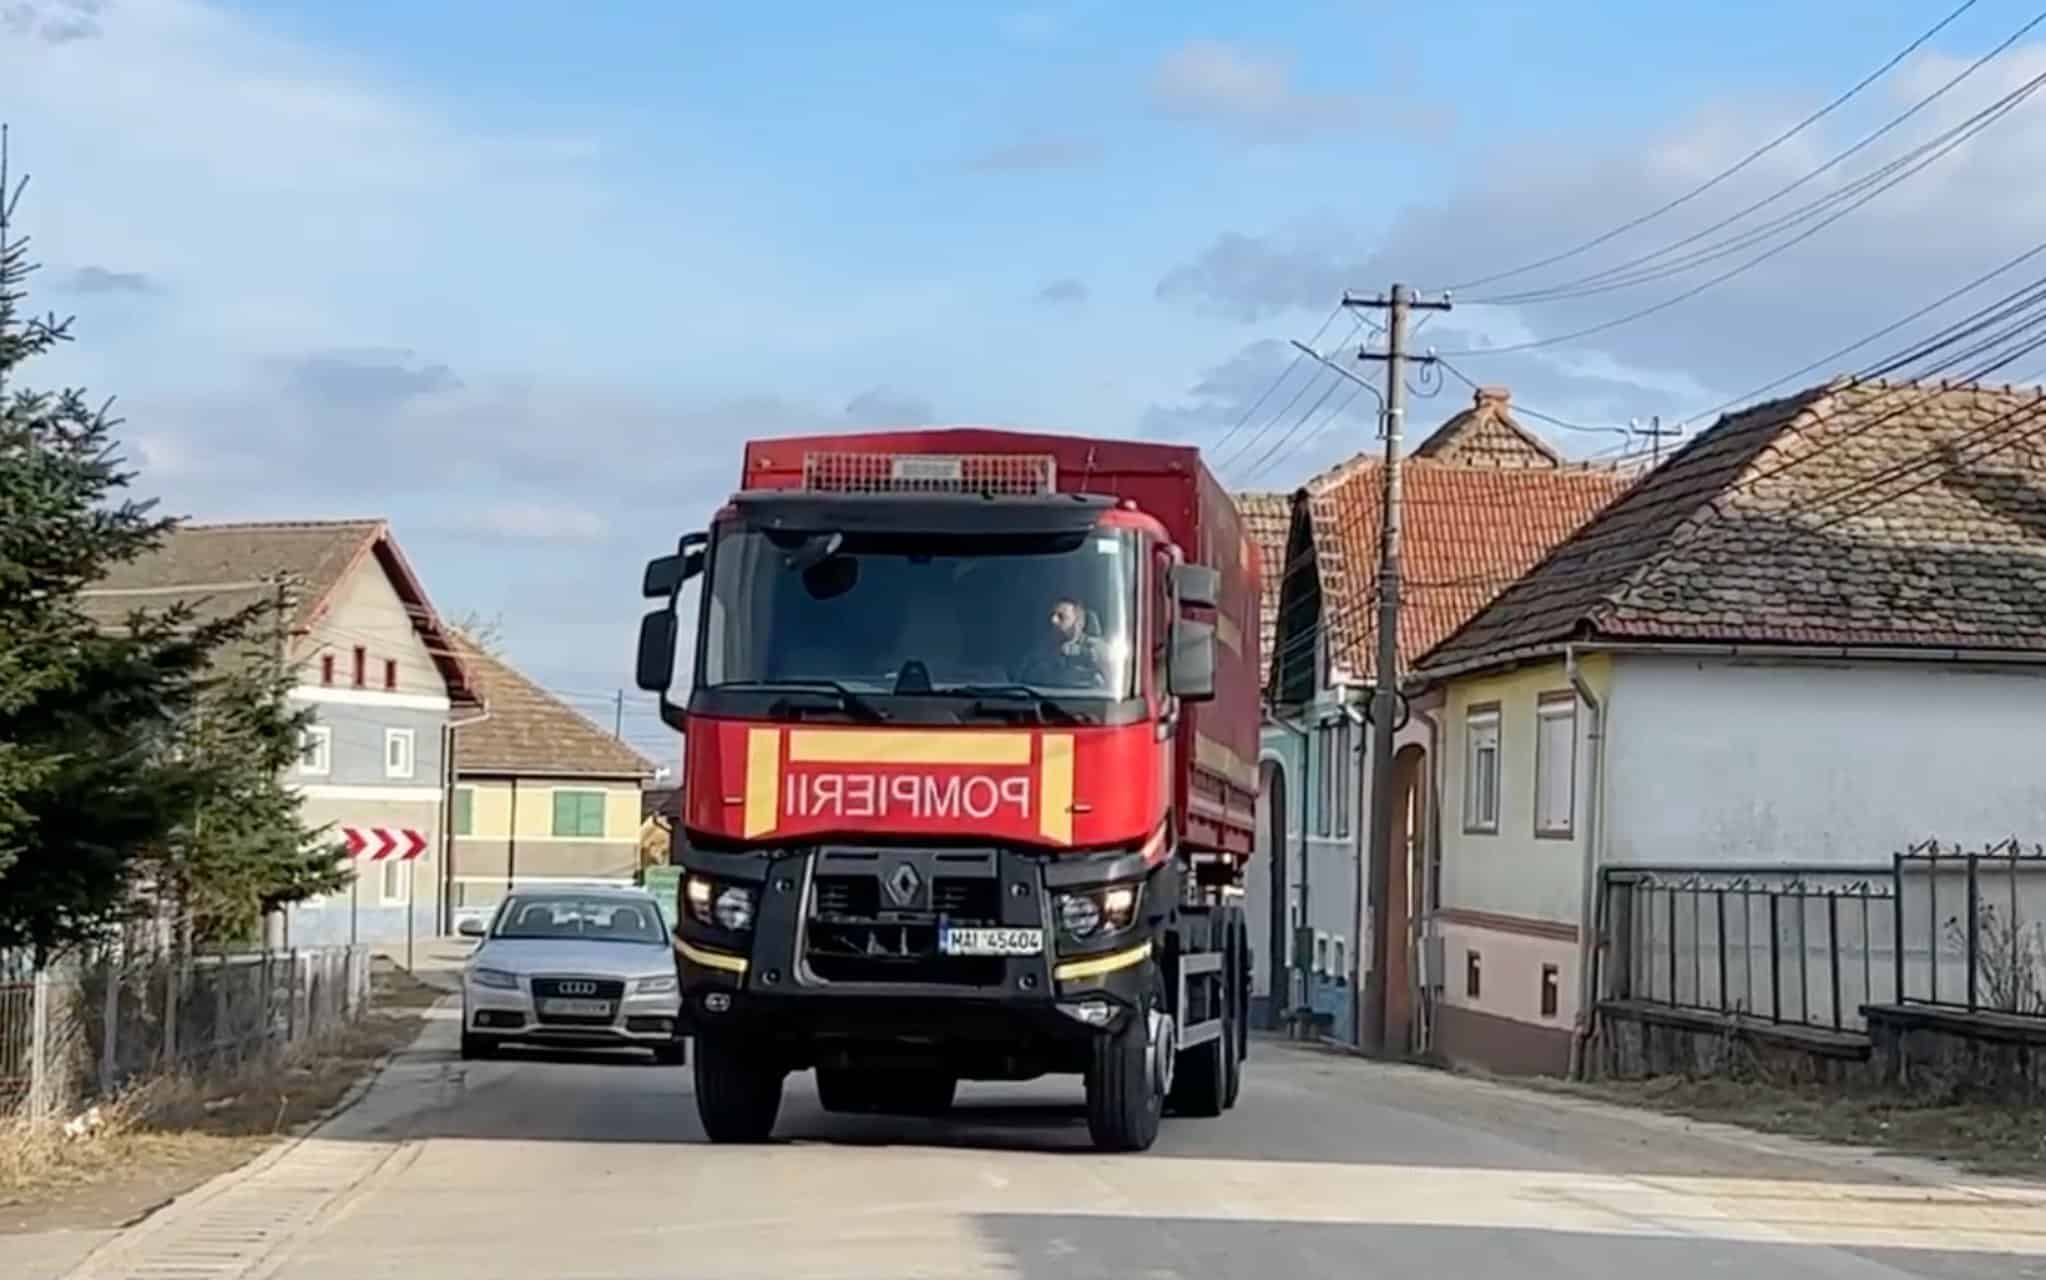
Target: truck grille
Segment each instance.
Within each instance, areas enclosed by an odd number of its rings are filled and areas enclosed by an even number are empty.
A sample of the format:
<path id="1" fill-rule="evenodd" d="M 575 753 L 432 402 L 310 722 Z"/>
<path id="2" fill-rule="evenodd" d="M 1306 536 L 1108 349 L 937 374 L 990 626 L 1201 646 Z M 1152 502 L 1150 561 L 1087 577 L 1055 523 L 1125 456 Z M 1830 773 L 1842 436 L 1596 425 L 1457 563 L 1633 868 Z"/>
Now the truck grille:
<path id="1" fill-rule="evenodd" d="M 810 916 L 805 929 L 805 957 L 813 974 L 828 982 L 887 982 L 996 987 L 1005 980 L 1004 962 L 998 958 L 942 956 L 937 947 L 940 921 L 968 924 L 1001 924 L 1001 887 L 992 856 L 951 853 L 909 853 L 827 850 L 813 882 Z M 958 874 L 969 867 L 985 874 Z"/>

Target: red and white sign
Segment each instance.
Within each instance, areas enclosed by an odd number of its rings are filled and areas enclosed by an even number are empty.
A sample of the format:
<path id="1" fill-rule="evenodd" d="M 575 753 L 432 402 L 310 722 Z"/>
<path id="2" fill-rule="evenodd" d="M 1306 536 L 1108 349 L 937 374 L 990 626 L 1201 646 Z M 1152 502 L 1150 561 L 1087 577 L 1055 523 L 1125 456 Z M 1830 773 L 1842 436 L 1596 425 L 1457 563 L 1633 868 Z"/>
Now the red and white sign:
<path id="1" fill-rule="evenodd" d="M 424 833 L 410 828 L 364 827 L 342 826 L 341 831 L 349 858 L 356 858 L 368 851 L 370 861 L 381 861 L 396 857 L 403 862 L 418 858 L 425 849 L 427 841 Z"/>

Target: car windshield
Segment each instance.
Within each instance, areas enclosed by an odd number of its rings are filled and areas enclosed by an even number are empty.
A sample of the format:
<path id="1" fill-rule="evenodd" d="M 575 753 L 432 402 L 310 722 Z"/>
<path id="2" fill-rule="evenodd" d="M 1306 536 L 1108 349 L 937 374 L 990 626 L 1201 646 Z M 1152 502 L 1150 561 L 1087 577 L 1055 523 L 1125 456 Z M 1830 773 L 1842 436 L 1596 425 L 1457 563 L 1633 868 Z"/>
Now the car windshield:
<path id="1" fill-rule="evenodd" d="M 943 537 L 923 535 L 793 537 L 732 524 L 717 535 L 706 593 L 707 620 L 700 685 L 829 682 L 863 695 L 1019 688 L 1062 699 L 1131 697 L 1133 535 L 1117 530 L 1094 530 L 1070 536 Z"/>
<path id="2" fill-rule="evenodd" d="M 502 939 L 527 939 L 605 941 L 666 944 L 666 938 L 654 904 L 586 896 L 550 895 L 514 899 L 506 908 L 494 935 Z"/>

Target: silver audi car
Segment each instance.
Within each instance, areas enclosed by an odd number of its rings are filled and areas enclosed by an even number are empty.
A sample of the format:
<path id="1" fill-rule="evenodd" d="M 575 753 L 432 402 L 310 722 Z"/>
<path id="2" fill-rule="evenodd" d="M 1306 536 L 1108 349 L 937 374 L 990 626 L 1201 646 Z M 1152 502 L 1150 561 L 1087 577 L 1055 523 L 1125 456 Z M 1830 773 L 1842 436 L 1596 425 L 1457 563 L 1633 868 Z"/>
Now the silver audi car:
<path id="1" fill-rule="evenodd" d="M 459 933 L 482 940 L 464 967 L 461 1054 L 466 1059 L 488 1057 L 506 1043 L 588 1048 L 643 1047 L 663 1064 L 680 1065 L 685 1061 L 685 1043 L 678 1031 L 679 1001 L 677 969 L 668 924 L 654 896 L 639 887 L 580 887 L 554 889 L 518 888 L 502 902 L 488 925 L 473 919 L 461 921 Z"/>

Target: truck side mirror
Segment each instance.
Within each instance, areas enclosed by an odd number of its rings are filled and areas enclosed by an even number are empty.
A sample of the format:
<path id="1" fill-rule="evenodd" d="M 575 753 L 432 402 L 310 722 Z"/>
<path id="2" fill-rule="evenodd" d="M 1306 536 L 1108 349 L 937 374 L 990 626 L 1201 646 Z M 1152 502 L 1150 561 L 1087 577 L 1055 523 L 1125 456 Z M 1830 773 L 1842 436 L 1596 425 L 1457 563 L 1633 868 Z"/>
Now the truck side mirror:
<path id="1" fill-rule="evenodd" d="M 1170 660 L 1167 674 L 1168 692 L 1186 702 L 1205 702 L 1214 699 L 1217 658 L 1215 632 L 1213 625 L 1178 619 L 1172 626 Z"/>
<path id="2" fill-rule="evenodd" d="M 1217 569 L 1195 564 L 1179 564 L 1172 568 L 1172 583 L 1174 591 L 1182 605 L 1200 608 L 1216 608 L 1218 604 L 1221 575 Z"/>
<path id="3" fill-rule="evenodd" d="M 640 689 L 650 692 L 664 693 L 671 687 L 679 632 L 679 620 L 671 607 L 648 612 L 643 618 L 640 629 L 636 666 L 636 684 Z"/>
<path id="4" fill-rule="evenodd" d="M 707 533 L 697 532 L 684 535 L 679 541 L 676 553 L 655 558 L 648 562 L 643 575 L 642 594 L 646 599 L 665 599 L 674 596 L 687 581 L 703 572 Z"/>

